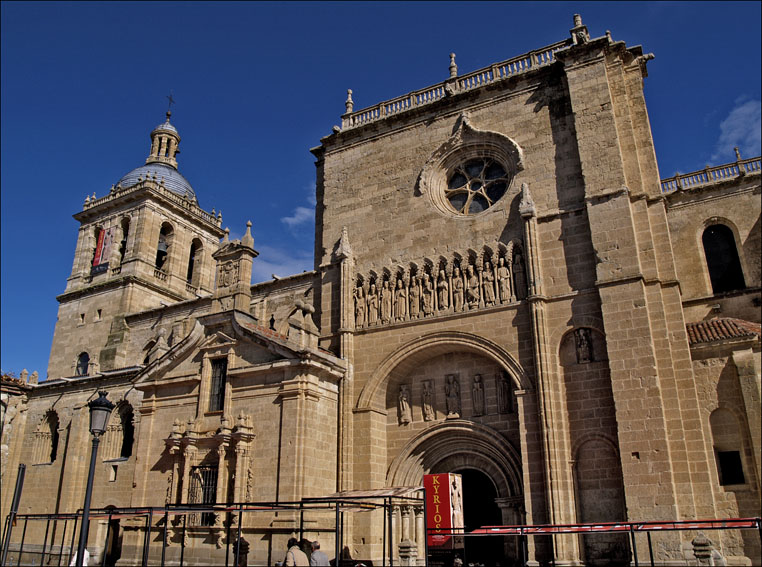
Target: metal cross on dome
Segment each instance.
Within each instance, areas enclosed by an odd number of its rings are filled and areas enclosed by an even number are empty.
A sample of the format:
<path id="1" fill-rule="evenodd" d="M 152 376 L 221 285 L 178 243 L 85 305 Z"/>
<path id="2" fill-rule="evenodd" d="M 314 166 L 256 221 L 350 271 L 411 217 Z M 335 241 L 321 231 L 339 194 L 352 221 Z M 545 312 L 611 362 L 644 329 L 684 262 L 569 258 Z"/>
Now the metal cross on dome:
<path id="1" fill-rule="evenodd" d="M 175 102 L 172 95 L 172 91 L 170 91 L 170 95 L 169 95 L 165 98 L 167 98 L 169 102 L 168 109 L 168 113 L 171 109 L 171 105 L 175 103 Z"/>

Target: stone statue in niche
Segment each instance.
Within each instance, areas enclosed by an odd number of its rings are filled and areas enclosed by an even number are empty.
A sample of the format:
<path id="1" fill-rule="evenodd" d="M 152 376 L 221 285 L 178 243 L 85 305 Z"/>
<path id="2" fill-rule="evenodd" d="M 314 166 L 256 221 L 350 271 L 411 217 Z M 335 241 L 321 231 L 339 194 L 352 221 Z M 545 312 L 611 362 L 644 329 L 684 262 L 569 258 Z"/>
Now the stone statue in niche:
<path id="1" fill-rule="evenodd" d="M 474 416 L 479 416 L 484 415 L 484 389 L 481 374 L 476 374 L 473 378 L 472 395 Z"/>
<path id="2" fill-rule="evenodd" d="M 497 276 L 499 292 L 499 299 L 501 303 L 506 303 L 510 301 L 510 274 L 508 269 L 505 265 L 505 260 L 502 256 L 498 261 Z"/>
<path id="3" fill-rule="evenodd" d="M 459 312 L 463 310 L 464 300 L 464 285 L 460 269 L 457 266 L 454 270 L 452 285 L 453 304 L 455 312 Z"/>
<path id="4" fill-rule="evenodd" d="M 419 317 L 420 311 L 420 295 L 421 297 L 420 288 L 420 277 L 416 277 L 411 283 L 409 291 L 409 314 L 411 319 L 415 319 Z"/>
<path id="5" fill-rule="evenodd" d="M 454 375 L 448 375 L 446 378 L 445 391 L 446 399 L 447 419 L 458 418 L 461 416 L 460 391 L 460 386 L 456 376 Z"/>
<path id="6" fill-rule="evenodd" d="M 409 400 L 409 393 L 407 385 L 401 385 L 398 394 L 398 419 L 400 425 L 405 425 L 410 423 L 411 419 L 411 410 Z"/>
<path id="7" fill-rule="evenodd" d="M 593 354 L 591 336 L 590 330 L 586 328 L 580 328 L 575 331 L 576 353 L 578 363 L 588 363 L 593 361 Z"/>
<path id="8" fill-rule="evenodd" d="M 500 414 L 510 413 L 512 408 L 511 405 L 511 396 L 510 383 L 506 374 L 501 372 L 496 375 L 498 398 L 498 410 Z"/>
<path id="9" fill-rule="evenodd" d="M 373 325 L 377 324 L 378 318 L 378 297 L 376 283 L 372 283 L 370 287 L 367 298 L 367 311 L 368 325 Z"/>
<path id="10" fill-rule="evenodd" d="M 439 310 L 444 310 L 448 309 L 449 305 L 449 286 L 446 275 L 444 270 L 440 270 L 439 275 L 439 279 L 437 283 L 438 299 L 438 306 Z"/>
<path id="11" fill-rule="evenodd" d="M 362 328 L 365 324 L 366 319 L 367 301 L 365 297 L 364 291 L 362 286 L 358 286 L 355 290 L 354 294 L 355 296 L 355 324 L 357 329 Z"/>
<path id="12" fill-rule="evenodd" d="M 422 292 L 423 298 L 423 308 L 424 316 L 430 316 L 433 312 L 433 286 L 430 275 L 425 273 L 423 277 L 423 288 Z"/>
<path id="13" fill-rule="evenodd" d="M 384 280 L 381 291 L 381 323 L 388 323 L 391 321 L 392 301 L 392 292 L 389 286 L 389 280 Z"/>
<path id="14" fill-rule="evenodd" d="M 489 261 L 485 261 L 484 266 L 484 270 L 482 276 L 484 302 L 487 307 L 495 304 L 494 286 L 494 277 L 491 264 Z"/>
<path id="15" fill-rule="evenodd" d="M 517 250 L 513 259 L 513 270 L 514 288 L 517 299 L 521 300 L 527 298 L 527 284 L 523 259 L 523 257 L 520 250 Z"/>
<path id="16" fill-rule="evenodd" d="M 422 402 L 423 421 L 433 421 L 435 418 L 435 414 L 433 404 L 433 384 L 431 380 L 423 381 Z"/>
<path id="17" fill-rule="evenodd" d="M 479 288 L 480 288 L 479 278 L 472 265 L 469 265 L 467 269 L 467 281 L 466 296 L 468 305 L 470 309 L 474 309 L 478 307 L 480 296 Z"/>
<path id="18" fill-rule="evenodd" d="M 395 298 L 395 321 L 404 321 L 407 313 L 407 295 L 401 278 L 399 278 L 396 283 Z"/>

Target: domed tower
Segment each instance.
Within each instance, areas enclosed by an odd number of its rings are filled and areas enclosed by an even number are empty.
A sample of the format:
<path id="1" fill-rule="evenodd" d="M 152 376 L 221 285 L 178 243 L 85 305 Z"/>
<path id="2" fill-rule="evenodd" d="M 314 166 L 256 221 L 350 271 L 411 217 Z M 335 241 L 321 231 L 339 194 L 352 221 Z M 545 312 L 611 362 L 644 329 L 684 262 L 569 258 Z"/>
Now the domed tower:
<path id="1" fill-rule="evenodd" d="M 141 362 L 129 360 L 124 346 L 128 329 L 124 318 L 129 314 L 212 294 L 214 287 L 214 261 L 211 256 L 223 235 L 221 214 L 209 213 L 200 207 L 193 187 L 179 171 L 176 157 L 179 152 L 180 135 L 170 121 L 171 113 L 167 112 L 165 121 L 152 130 L 150 151 L 145 163 L 122 176 L 106 195 L 99 197 L 94 193 L 86 197 L 82 210 L 74 215 L 80 226 L 73 267 L 64 293 L 58 296 L 59 310 L 47 374 L 50 378 L 92 374 L 99 370 L 113 370 Z"/>

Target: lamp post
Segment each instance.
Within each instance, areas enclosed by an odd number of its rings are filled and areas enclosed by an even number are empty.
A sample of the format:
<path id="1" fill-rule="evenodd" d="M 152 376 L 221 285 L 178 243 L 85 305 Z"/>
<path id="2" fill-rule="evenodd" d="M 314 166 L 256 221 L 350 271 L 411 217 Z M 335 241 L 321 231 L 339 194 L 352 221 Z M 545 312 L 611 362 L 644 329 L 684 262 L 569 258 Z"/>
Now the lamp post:
<path id="1" fill-rule="evenodd" d="M 83 563 L 89 528 L 89 514 L 93 482 L 97 453 L 101 435 L 105 432 L 107 423 L 110 415 L 114 407 L 113 403 L 107 399 L 107 392 L 103 391 L 98 391 L 99 396 L 97 399 L 91 400 L 88 404 L 90 411 L 90 431 L 93 436 L 92 445 L 91 457 L 86 490 L 79 542 L 78 550 L 76 558 L 76 567 L 82 567 Z"/>

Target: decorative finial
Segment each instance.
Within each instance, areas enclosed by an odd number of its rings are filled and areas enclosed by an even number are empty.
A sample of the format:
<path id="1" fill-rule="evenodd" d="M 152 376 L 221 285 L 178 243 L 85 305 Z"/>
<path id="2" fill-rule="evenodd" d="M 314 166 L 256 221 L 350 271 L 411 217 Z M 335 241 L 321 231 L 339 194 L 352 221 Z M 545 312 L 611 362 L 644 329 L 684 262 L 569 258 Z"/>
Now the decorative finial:
<path id="1" fill-rule="evenodd" d="M 85 204 L 89 204 L 90 203 L 90 199 L 89 195 L 86 195 Z"/>
<path id="2" fill-rule="evenodd" d="M 228 227 L 226 227 L 224 231 L 225 235 L 223 241 L 223 242 L 227 242 L 229 241 L 229 237 L 230 231 Z"/>
<path id="3" fill-rule="evenodd" d="M 246 224 L 246 230 L 244 235 L 241 240 L 241 244 L 249 247 L 253 248 L 254 242 L 253 237 L 251 233 L 251 228 L 252 224 L 250 220 Z"/>
<path id="4" fill-rule="evenodd" d="M 587 43 L 590 40 L 588 31 L 586 26 L 583 25 L 581 16 L 578 14 L 574 14 L 574 27 L 570 31 L 573 41 L 575 45 L 579 45 Z"/>
<path id="5" fill-rule="evenodd" d="M 353 111 L 353 107 L 352 90 L 348 88 L 347 93 L 347 98 L 345 102 L 346 112 L 346 113 L 350 113 Z"/>
<path id="6" fill-rule="evenodd" d="M 452 78 L 457 77 L 457 69 L 458 71 L 457 65 L 455 62 L 456 53 L 450 53 L 450 63 L 449 67 L 450 77 Z"/>
<path id="7" fill-rule="evenodd" d="M 739 147 L 734 147 L 734 150 L 737 162 L 742 160 L 741 155 L 739 149 Z"/>
<path id="8" fill-rule="evenodd" d="M 92 195 L 91 200 L 94 201 L 96 200 L 96 195 L 95 191 Z"/>
<path id="9" fill-rule="evenodd" d="M 534 202 L 529 191 L 528 183 L 522 183 L 521 188 L 522 193 L 521 200 L 519 205 L 519 209 L 520 215 L 524 218 L 532 217 L 535 216 L 536 211 Z"/>
<path id="10" fill-rule="evenodd" d="M 349 242 L 347 226 L 343 226 L 341 236 L 337 246 L 336 253 L 336 257 L 340 260 L 351 257 L 352 255 L 352 250 Z"/>
<path id="11" fill-rule="evenodd" d="M 218 213 L 217 218 L 218 222 L 221 222 L 222 220 L 222 214 L 221 209 Z"/>
<path id="12" fill-rule="evenodd" d="M 211 214 L 213 217 L 216 216 L 216 209 L 213 207 L 211 211 Z"/>

